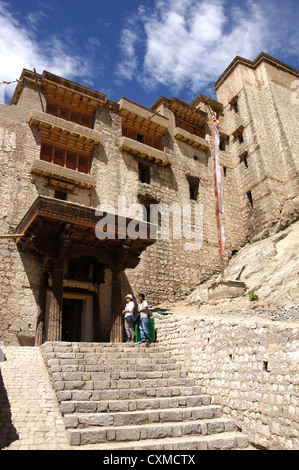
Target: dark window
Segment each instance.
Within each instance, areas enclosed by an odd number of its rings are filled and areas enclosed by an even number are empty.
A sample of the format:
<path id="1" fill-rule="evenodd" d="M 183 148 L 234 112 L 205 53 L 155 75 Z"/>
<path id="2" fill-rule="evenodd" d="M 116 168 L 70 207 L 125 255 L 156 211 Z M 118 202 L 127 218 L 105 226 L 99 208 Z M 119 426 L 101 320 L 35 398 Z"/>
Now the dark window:
<path id="1" fill-rule="evenodd" d="M 228 176 L 227 175 L 227 167 L 223 166 L 223 169 L 224 177 Z"/>
<path id="2" fill-rule="evenodd" d="M 76 170 L 76 167 L 77 157 L 76 153 L 69 151 L 67 151 L 66 167 L 71 169 Z"/>
<path id="3" fill-rule="evenodd" d="M 57 199 L 63 200 L 67 200 L 67 193 L 62 191 L 55 190 L 55 196 L 53 196 Z"/>
<path id="4" fill-rule="evenodd" d="M 238 109 L 238 101 L 235 101 L 232 106 L 233 106 L 234 111 L 235 111 L 237 114 L 239 110 Z"/>
<path id="5" fill-rule="evenodd" d="M 41 160 L 48 161 L 46 162 L 51 162 L 52 160 L 52 151 L 53 147 L 50 145 L 43 143 L 41 149 Z"/>
<path id="6" fill-rule="evenodd" d="M 195 180 L 191 179 L 193 180 L 188 180 L 189 184 L 189 187 L 190 199 L 193 200 L 197 201 L 198 196 L 199 192 L 199 181 L 197 180 Z"/>
<path id="7" fill-rule="evenodd" d="M 224 139 L 221 139 L 220 144 L 219 146 L 220 150 L 225 151 L 226 147 L 226 142 L 228 142 Z"/>
<path id="8" fill-rule="evenodd" d="M 142 183 L 150 184 L 150 179 L 151 181 L 150 174 L 150 167 L 139 163 L 138 166 L 139 179 L 141 182 Z"/>
<path id="9" fill-rule="evenodd" d="M 194 155 L 194 161 L 199 161 L 199 159 L 197 155 Z"/>
<path id="10" fill-rule="evenodd" d="M 243 130 L 242 132 L 240 132 L 239 136 L 238 134 L 239 143 L 243 143 L 244 141 Z"/>
<path id="11" fill-rule="evenodd" d="M 248 199 L 252 207 L 253 207 L 253 200 L 251 191 L 250 190 L 247 194 Z"/>
<path id="12" fill-rule="evenodd" d="M 248 152 L 244 152 L 239 158 L 240 158 L 240 163 L 242 163 L 243 162 L 247 170 L 248 166 Z"/>
<path id="13" fill-rule="evenodd" d="M 144 137 L 143 139 L 143 135 L 137 133 L 137 141 L 141 143 L 143 143 Z"/>

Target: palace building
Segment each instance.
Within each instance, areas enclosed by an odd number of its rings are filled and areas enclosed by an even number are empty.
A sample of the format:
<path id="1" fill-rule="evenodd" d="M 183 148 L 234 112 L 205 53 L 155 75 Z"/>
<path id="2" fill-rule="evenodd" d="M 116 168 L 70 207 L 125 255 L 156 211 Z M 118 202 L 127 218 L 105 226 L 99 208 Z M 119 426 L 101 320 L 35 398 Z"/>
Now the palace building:
<path id="1" fill-rule="evenodd" d="M 214 144 L 212 113 L 216 113 L 220 126 L 220 162 L 225 201 L 224 225 L 226 240 L 225 251 L 228 258 L 247 243 L 269 236 L 280 224 L 280 216 L 287 206 L 298 204 L 299 177 L 298 130 L 299 104 L 293 83 L 299 79 L 299 71 L 262 52 L 253 62 L 237 56 L 216 82 L 217 101 L 201 94 L 190 104 L 175 98 L 160 97 L 149 109 L 122 96 L 116 103 L 104 94 L 45 71 L 41 75 L 24 68 L 9 106 L 0 103 L 1 208 L 0 220 L 0 340 L 7 344 L 41 344 L 46 341 L 118 342 L 123 340 L 122 312 L 125 294 L 144 292 L 151 305 L 182 300 L 202 282 L 221 270 L 215 191 Z M 192 214 L 192 233 L 196 232 L 195 209 L 201 207 L 202 238 L 198 249 L 186 249 L 186 242 L 191 243 L 193 239 L 171 236 L 162 238 L 159 220 L 154 224 L 150 216 L 152 204 L 167 208 L 189 206 Z M 142 220 L 138 221 L 139 238 L 130 237 L 127 228 L 135 220 L 134 216 L 118 212 L 120 197 L 125 197 L 127 206 L 141 205 L 145 208 Z M 97 237 L 96 225 L 110 216 L 116 223 L 116 232 L 109 235 L 110 226 L 106 225 L 107 237 Z M 169 227 L 174 231 L 174 214 L 169 210 Z M 97 214 L 97 207 L 107 206 L 105 213 Z"/>

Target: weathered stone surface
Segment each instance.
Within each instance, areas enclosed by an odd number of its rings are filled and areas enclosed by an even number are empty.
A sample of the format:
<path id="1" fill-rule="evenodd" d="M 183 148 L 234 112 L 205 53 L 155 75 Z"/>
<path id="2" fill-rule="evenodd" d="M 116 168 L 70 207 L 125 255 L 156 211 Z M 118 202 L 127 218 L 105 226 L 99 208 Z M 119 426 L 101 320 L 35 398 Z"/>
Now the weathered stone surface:
<path id="1" fill-rule="evenodd" d="M 296 449 L 298 436 L 294 431 L 299 427 L 299 404 L 297 396 L 299 365 L 298 356 L 299 332 L 297 323 L 275 322 L 265 318 L 219 315 L 202 316 L 198 314 L 189 318 L 176 315 L 167 317 L 156 316 L 159 342 L 171 352 L 171 356 L 186 367 L 205 393 L 213 397 L 213 403 L 221 406 L 224 413 L 232 416 L 236 425 L 248 435 L 251 442 L 269 449 Z M 212 431 L 222 430 L 222 424 L 207 423 L 201 427 L 204 435 Z M 226 422 L 225 431 L 230 433 L 234 428 L 234 422 Z M 195 416 L 203 410 L 199 409 Z"/>
<path id="2" fill-rule="evenodd" d="M 89 399 L 74 388 L 64 399 L 63 391 L 57 393 L 71 445 L 75 447 L 82 446 L 87 449 L 91 446 L 103 446 L 107 449 L 137 448 L 164 449 L 197 449 L 197 447 L 207 448 L 207 444 L 201 442 L 202 436 L 224 434 L 224 440 L 216 441 L 215 446 L 227 446 L 227 433 L 233 431 L 233 421 L 222 415 L 222 407 L 211 404 L 211 396 L 201 395 L 201 389 L 178 362 L 174 370 L 167 371 L 167 379 L 160 378 L 162 373 L 151 373 L 150 378 L 138 380 L 138 372 L 122 372 L 124 364 L 131 361 L 130 357 L 148 361 L 151 366 L 158 360 L 163 361 L 167 364 L 173 364 L 177 361 L 167 348 L 161 347 L 159 343 L 148 346 L 114 344 L 109 347 L 109 353 L 104 345 L 100 344 L 96 348 L 92 345 L 69 344 L 62 353 L 60 345 L 56 343 L 53 348 L 42 348 L 46 364 L 48 356 L 50 361 L 57 355 L 59 363 L 68 360 L 72 361 L 72 356 L 85 351 L 86 365 L 77 365 L 83 377 L 90 360 L 96 361 L 106 356 L 106 371 L 103 377 L 103 387 L 99 390 L 93 390 L 99 373 L 97 369 L 89 371 L 90 377 L 84 384 L 85 394 L 90 386 Z M 63 373 L 64 383 L 76 387 L 76 381 L 68 380 L 75 378 L 76 370 L 69 373 Z M 60 383 L 61 375 L 53 371 L 50 366 L 49 371 L 55 387 L 56 380 Z M 109 380 L 109 376 L 119 375 L 119 380 Z M 118 358 L 116 367 L 113 360 L 114 355 Z M 186 441 L 186 436 L 190 436 L 190 441 Z"/>

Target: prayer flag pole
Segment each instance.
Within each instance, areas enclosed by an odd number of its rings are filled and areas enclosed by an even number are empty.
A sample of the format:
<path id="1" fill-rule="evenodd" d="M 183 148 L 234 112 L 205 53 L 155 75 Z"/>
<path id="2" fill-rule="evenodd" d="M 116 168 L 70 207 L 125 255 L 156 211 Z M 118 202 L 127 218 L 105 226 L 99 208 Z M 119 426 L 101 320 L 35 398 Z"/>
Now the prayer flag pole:
<path id="1" fill-rule="evenodd" d="M 223 258 L 225 256 L 224 252 L 225 244 L 225 234 L 221 216 L 224 212 L 224 192 L 222 183 L 221 178 L 221 171 L 219 161 L 219 155 L 220 135 L 219 130 L 220 128 L 218 120 L 215 112 L 212 112 L 212 116 L 214 135 L 214 166 L 215 178 L 216 202 L 216 213 L 218 230 L 219 248 L 220 267 L 221 271 L 221 275 L 223 279 L 225 278 Z"/>

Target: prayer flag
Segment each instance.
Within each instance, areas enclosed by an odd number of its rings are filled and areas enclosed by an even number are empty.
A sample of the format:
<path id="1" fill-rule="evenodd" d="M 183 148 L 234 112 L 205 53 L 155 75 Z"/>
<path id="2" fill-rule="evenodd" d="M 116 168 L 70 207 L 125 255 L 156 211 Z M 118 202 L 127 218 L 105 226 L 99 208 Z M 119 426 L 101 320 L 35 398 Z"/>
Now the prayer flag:
<path id="1" fill-rule="evenodd" d="M 220 136 L 220 128 L 219 123 L 217 119 L 216 113 L 212 112 L 212 116 L 214 132 L 214 138 L 215 160 L 215 177 L 217 197 L 217 204 L 219 223 L 220 236 L 222 256 L 224 256 L 225 240 L 225 234 L 222 220 L 221 216 L 224 212 L 224 189 L 222 184 L 221 171 L 219 160 Z"/>

